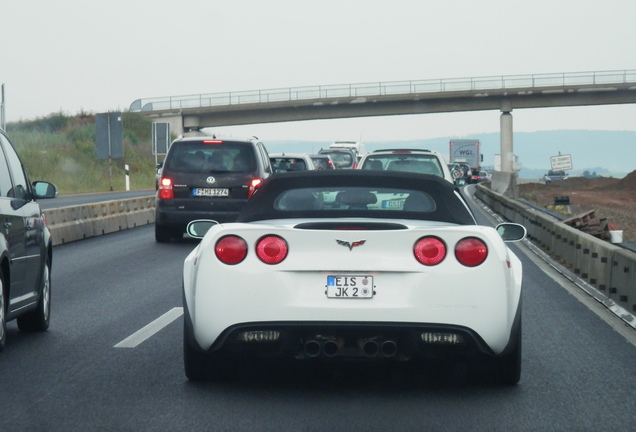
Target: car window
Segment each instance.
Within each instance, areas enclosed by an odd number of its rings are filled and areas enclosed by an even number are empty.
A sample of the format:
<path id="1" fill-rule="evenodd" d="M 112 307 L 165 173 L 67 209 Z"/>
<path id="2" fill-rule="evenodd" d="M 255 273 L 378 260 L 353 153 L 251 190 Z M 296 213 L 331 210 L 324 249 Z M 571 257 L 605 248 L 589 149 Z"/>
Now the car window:
<path id="1" fill-rule="evenodd" d="M 166 169 L 177 171 L 195 173 L 230 172 L 239 172 L 254 171 L 256 167 L 255 153 L 251 145 L 239 143 L 225 143 L 217 145 L 192 142 L 174 144 L 166 164 Z"/>
<path id="2" fill-rule="evenodd" d="M 306 188 L 289 190 L 281 194 L 274 203 L 274 210 L 285 211 L 328 210 L 336 212 L 341 211 L 357 210 L 384 211 L 388 210 L 397 211 L 410 211 L 430 213 L 435 211 L 437 207 L 433 198 L 427 193 L 420 191 L 397 189 L 373 189 L 358 187 L 350 187 L 348 188 L 332 188 L 328 189 L 318 188 Z"/>
<path id="3" fill-rule="evenodd" d="M 4 140 L 2 135 L 0 135 L 0 142 L 2 148 L 0 148 L 0 196 L 7 197 L 8 191 L 12 189 L 12 184 L 5 156 L 2 150 L 7 145 Z"/>
<path id="4" fill-rule="evenodd" d="M 330 152 L 326 151 L 322 154 L 329 154 L 333 162 L 336 167 L 348 167 L 352 165 L 354 161 L 352 153 L 346 152 L 336 152 L 338 151 Z"/>
<path id="5" fill-rule="evenodd" d="M 445 177 L 438 158 L 432 155 L 406 154 L 401 154 L 392 154 L 372 156 L 367 157 L 361 169 L 386 170 L 390 171 L 411 172 L 435 175 L 441 177 Z"/>
<path id="6" fill-rule="evenodd" d="M 300 158 L 290 157 L 277 157 L 275 158 L 270 158 L 271 163 L 274 169 L 280 171 L 300 171 L 308 169 L 307 165 L 304 159 Z"/>
<path id="7" fill-rule="evenodd" d="M 333 167 L 328 164 L 328 160 L 326 158 L 312 157 L 312 161 L 316 169 L 318 170 L 333 169 Z"/>
<path id="8" fill-rule="evenodd" d="M 9 173 L 10 177 L 7 179 L 7 174 L 0 174 L 0 184 L 2 196 L 13 198 L 25 199 L 28 192 L 28 182 L 18 155 L 4 135 L 0 134 L 0 139 L 2 142 L 2 148 L 4 152 L 5 164 L 9 165 Z M 7 172 L 1 168 L 0 170 Z"/>
<path id="9" fill-rule="evenodd" d="M 263 167 L 265 167 L 265 171 L 268 173 L 272 173 L 271 163 L 270 163 L 268 154 L 264 146 L 259 142 L 257 146 Z"/>

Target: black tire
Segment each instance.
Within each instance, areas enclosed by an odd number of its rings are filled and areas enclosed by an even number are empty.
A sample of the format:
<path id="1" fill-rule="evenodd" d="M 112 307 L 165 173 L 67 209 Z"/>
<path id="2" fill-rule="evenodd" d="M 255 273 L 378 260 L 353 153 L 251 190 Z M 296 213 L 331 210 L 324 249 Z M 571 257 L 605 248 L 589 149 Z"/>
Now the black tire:
<path id="1" fill-rule="evenodd" d="M 4 287 L 4 280 L 2 271 L 0 268 L 0 351 L 2 351 L 5 345 L 6 337 L 6 299 Z"/>
<path id="2" fill-rule="evenodd" d="M 514 335 L 514 349 L 508 353 L 498 358 L 494 359 L 494 369 L 496 383 L 509 386 L 516 385 L 519 381 L 521 377 L 521 363 L 522 351 L 521 328 L 521 323 L 520 321 Z"/>
<path id="3" fill-rule="evenodd" d="M 39 298 L 37 306 L 34 310 L 27 313 L 17 318 L 18 328 L 22 331 L 36 331 L 40 332 L 45 331 L 49 328 L 51 307 L 51 289 L 50 268 L 48 260 L 44 264 L 40 277 L 39 284 Z"/>
<path id="4" fill-rule="evenodd" d="M 204 381 L 223 381 L 230 380 L 235 376 L 236 370 L 236 365 L 232 358 L 228 357 L 222 357 L 218 355 L 208 353 L 192 348 L 193 337 L 184 326 L 184 340 L 183 344 L 184 350 L 184 367 L 186 377 L 191 381 L 199 382 Z"/>
<path id="5" fill-rule="evenodd" d="M 156 225 L 155 226 L 155 239 L 157 243 L 166 243 L 170 241 L 173 237 L 173 232 L 169 229 Z"/>
<path id="6" fill-rule="evenodd" d="M 512 337 L 510 349 L 504 354 L 497 357 L 487 356 L 483 356 L 474 359 L 468 364 L 469 380 L 474 383 L 480 384 L 514 386 L 520 381 L 521 375 L 521 355 L 522 351 L 521 338 L 521 324 L 520 322 Z"/>
<path id="7" fill-rule="evenodd" d="M 184 348 L 184 364 L 185 374 L 188 379 L 192 381 L 204 381 L 208 379 L 209 375 L 209 368 L 210 366 L 208 360 L 207 355 L 192 348 L 188 342 L 185 333 L 183 346 Z"/>

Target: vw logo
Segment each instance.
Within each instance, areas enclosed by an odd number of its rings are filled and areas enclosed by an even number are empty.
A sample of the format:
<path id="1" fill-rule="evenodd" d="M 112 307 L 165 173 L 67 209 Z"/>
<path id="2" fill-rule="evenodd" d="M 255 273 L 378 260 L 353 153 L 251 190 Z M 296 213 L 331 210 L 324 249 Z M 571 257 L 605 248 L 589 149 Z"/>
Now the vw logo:
<path id="1" fill-rule="evenodd" d="M 216 181 L 216 179 L 214 177 L 210 176 L 206 178 L 206 183 L 207 183 L 211 185 L 215 183 Z"/>

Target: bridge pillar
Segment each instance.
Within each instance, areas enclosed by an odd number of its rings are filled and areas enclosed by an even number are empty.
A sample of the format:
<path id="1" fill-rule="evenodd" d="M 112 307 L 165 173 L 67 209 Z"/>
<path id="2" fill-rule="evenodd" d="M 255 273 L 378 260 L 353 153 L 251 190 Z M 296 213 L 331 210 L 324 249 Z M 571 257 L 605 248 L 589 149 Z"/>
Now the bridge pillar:
<path id="1" fill-rule="evenodd" d="M 502 106 L 500 120 L 500 149 L 501 171 L 494 172 L 491 184 L 492 189 L 510 198 L 517 199 L 517 189 L 516 174 L 513 168 L 513 131 L 511 109 L 508 103 L 507 106 Z"/>
<path id="2" fill-rule="evenodd" d="M 199 131 L 202 127 L 201 125 L 199 116 L 191 115 L 183 115 L 182 119 L 183 129 L 184 133 L 189 132 L 195 131 Z"/>
<path id="3" fill-rule="evenodd" d="M 510 112 L 502 112 L 500 119 L 500 140 L 501 162 L 501 169 L 505 172 L 513 172 L 513 135 L 512 116 Z"/>
<path id="4" fill-rule="evenodd" d="M 172 136 L 177 136 L 185 134 L 184 133 L 183 118 L 181 115 L 164 115 L 162 116 L 154 116 L 150 117 L 154 122 L 158 122 L 167 123 L 170 125 L 170 131 Z"/>

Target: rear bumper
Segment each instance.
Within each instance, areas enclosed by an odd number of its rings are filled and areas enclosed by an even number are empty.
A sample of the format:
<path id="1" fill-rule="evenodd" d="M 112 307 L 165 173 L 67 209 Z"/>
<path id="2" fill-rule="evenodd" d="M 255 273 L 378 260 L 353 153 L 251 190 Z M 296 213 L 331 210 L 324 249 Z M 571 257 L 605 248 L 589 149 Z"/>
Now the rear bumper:
<path id="1" fill-rule="evenodd" d="M 234 358 L 273 358 L 305 360 L 343 360 L 408 361 L 414 359 L 452 359 L 505 356 L 516 349 L 521 342 L 522 302 L 518 303 L 509 329 L 503 330 L 501 336 L 507 339 L 503 349 L 497 354 L 475 330 L 463 325 L 414 322 L 340 321 L 283 321 L 249 322 L 234 324 L 223 330 L 208 349 L 204 349 L 197 341 L 195 334 L 206 329 L 195 329 L 186 299 L 184 294 L 184 337 L 193 350 Z M 250 333 L 253 338 L 244 337 Z M 447 335 L 445 340 L 442 335 Z"/>
<path id="2" fill-rule="evenodd" d="M 269 322 L 239 324 L 226 329 L 207 352 L 223 356 L 242 358 L 284 358 L 302 360 L 314 359 L 321 360 L 351 359 L 385 361 L 408 361 L 414 359 L 444 359 L 467 358 L 485 356 L 492 357 L 496 356 L 484 340 L 471 329 L 460 326 L 419 323 L 376 323 L 354 322 Z M 512 335 L 518 334 L 520 320 L 516 320 L 511 332 L 509 346 L 500 354 L 504 354 L 515 348 L 517 342 Z M 186 313 L 185 326 L 188 333 L 193 334 L 192 323 Z M 442 335 L 452 335 L 444 340 Z M 192 347 L 198 350 L 203 351 L 200 347 Z M 253 335 L 249 341 L 247 335 Z"/>
<path id="3" fill-rule="evenodd" d="M 155 225 L 172 230 L 178 230 L 184 232 L 188 223 L 194 220 L 201 219 L 211 219 L 221 223 L 234 222 L 241 211 L 205 211 L 179 210 L 172 208 L 165 208 L 157 207 L 155 213 Z"/>

